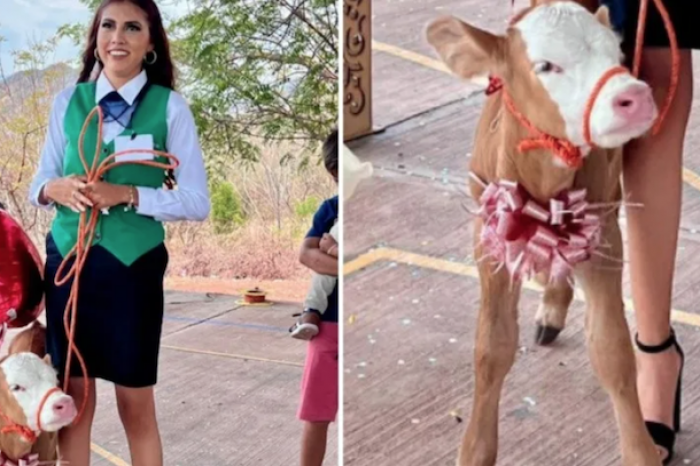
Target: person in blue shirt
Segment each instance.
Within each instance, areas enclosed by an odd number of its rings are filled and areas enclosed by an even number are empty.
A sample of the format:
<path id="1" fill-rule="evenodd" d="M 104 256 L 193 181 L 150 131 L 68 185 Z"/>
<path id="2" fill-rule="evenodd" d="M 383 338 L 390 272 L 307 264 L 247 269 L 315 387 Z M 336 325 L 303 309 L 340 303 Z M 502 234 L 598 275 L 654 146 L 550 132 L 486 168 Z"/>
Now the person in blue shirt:
<path id="1" fill-rule="evenodd" d="M 319 331 L 319 326 L 325 313 L 329 308 L 329 297 L 335 290 L 337 286 L 337 276 L 322 274 L 314 272 L 307 296 L 304 302 L 304 310 L 299 320 L 290 330 L 292 337 L 303 340 L 309 340 L 315 337 Z M 338 247 L 337 240 L 339 236 L 339 226 L 337 222 L 337 195 L 323 203 L 316 216 L 311 230 L 306 237 L 320 237 L 319 248 L 322 252 L 336 258 L 338 257 Z M 333 222 L 331 229 L 327 231 L 328 222 Z"/>
<path id="2" fill-rule="evenodd" d="M 314 316 L 318 325 L 318 333 L 308 342 L 307 353 L 301 387 L 301 398 L 297 416 L 304 424 L 301 454 L 301 466 L 321 466 L 325 457 L 328 427 L 335 419 L 338 408 L 338 293 L 337 280 L 327 300 L 327 305 L 323 313 L 307 310 L 302 317 Z M 328 254 L 337 251 L 337 243 L 329 233 L 338 219 L 338 196 L 336 195 L 324 201 L 315 214 L 312 225 L 303 242 L 300 255 L 300 262 L 316 273 L 327 276 L 338 277 L 338 263 L 337 254 Z M 325 167 L 337 184 L 338 180 L 338 133 L 335 129 L 325 141 L 323 149 Z"/>

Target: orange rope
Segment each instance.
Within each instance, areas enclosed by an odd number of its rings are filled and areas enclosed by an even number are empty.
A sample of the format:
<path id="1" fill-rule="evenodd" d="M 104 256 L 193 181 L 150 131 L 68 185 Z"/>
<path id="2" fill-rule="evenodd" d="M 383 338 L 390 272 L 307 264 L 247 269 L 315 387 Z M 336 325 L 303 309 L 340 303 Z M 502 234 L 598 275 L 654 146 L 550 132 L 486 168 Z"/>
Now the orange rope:
<path id="1" fill-rule="evenodd" d="M 669 111 L 676 93 L 679 79 L 680 69 L 680 58 L 675 30 L 671 21 L 670 16 L 663 3 L 663 0 L 653 0 L 664 23 L 669 39 L 672 57 L 671 73 L 669 91 L 666 97 L 657 119 L 652 129 L 652 135 L 657 135 Z M 636 40 L 636 46 L 633 67 L 633 76 L 639 77 L 644 39 L 649 0 L 641 0 Z"/>
<path id="2" fill-rule="evenodd" d="M 583 165 L 583 155 L 580 147 L 567 140 L 555 137 L 540 130 L 524 115 L 518 111 L 509 93 L 503 88 L 503 99 L 507 108 L 520 124 L 526 128 L 534 137 L 520 141 L 517 148 L 521 153 L 535 149 L 548 149 L 562 160 L 569 167 L 577 169 Z M 591 147 L 596 147 L 591 139 L 590 122 L 592 110 L 601 90 L 610 79 L 618 74 L 628 72 L 626 68 L 619 66 L 606 71 L 598 81 L 587 101 L 584 116 L 583 129 L 585 142 Z M 487 91 L 492 92 L 496 89 L 503 87 L 497 83 L 492 83 Z"/>
<path id="3" fill-rule="evenodd" d="M 41 414 L 43 410 L 44 406 L 48 400 L 49 397 L 54 393 L 60 391 L 59 387 L 55 387 L 47 391 L 42 400 L 37 411 L 37 429 L 42 432 Z"/>
<path id="4" fill-rule="evenodd" d="M 584 139 L 591 148 L 596 147 L 592 141 L 590 122 L 592 111 L 598 96 L 607 82 L 614 76 L 618 74 L 628 73 L 627 67 L 620 66 L 609 69 L 597 83 L 586 105 L 584 116 Z"/>
<path id="5" fill-rule="evenodd" d="M 7 424 L 0 429 L 0 433 L 6 434 L 7 433 L 16 433 L 23 437 L 29 444 L 34 444 L 38 438 L 36 433 L 28 426 L 19 424 L 11 419 L 8 415 L 0 412 L 0 418 L 4 420 Z M 42 432 L 41 419 L 41 414 L 48 399 L 52 394 L 60 390 L 58 387 L 54 387 L 46 392 L 42 398 L 37 411 L 37 415 L 36 419 L 37 423 L 37 429 Z"/>
<path id="6" fill-rule="evenodd" d="M 0 433 L 4 434 L 9 433 L 16 433 L 23 437 L 28 443 L 33 444 L 37 441 L 37 436 L 34 431 L 27 426 L 21 425 L 15 422 L 11 419 L 5 413 L 0 413 L 0 418 L 2 418 L 7 424 L 0 429 Z"/>
<path id="7" fill-rule="evenodd" d="M 84 411 L 87 403 L 89 383 L 86 366 L 83 358 L 75 345 L 75 329 L 77 318 L 77 301 L 79 289 L 79 278 L 82 271 L 95 234 L 95 230 L 100 211 L 92 208 L 89 222 L 86 226 L 86 212 L 81 212 L 76 244 L 68 253 L 60 265 L 56 273 L 55 284 L 60 286 L 66 283 L 70 278 L 74 277 L 69 297 L 64 314 L 64 327 L 68 337 L 68 351 L 64 379 L 64 392 L 68 393 L 68 383 L 70 378 L 71 354 L 74 353 L 82 369 L 84 394 L 77 416 L 73 422 L 77 423 Z M 154 150 L 136 149 L 122 151 L 112 154 L 97 165 L 102 144 L 103 113 L 101 108 L 97 105 L 90 113 L 86 119 L 80 134 L 79 150 L 80 158 L 86 173 L 88 183 L 99 181 L 106 172 L 115 167 L 126 164 L 136 164 L 171 170 L 175 168 L 180 164 L 176 157 L 168 153 Z M 98 113 L 98 126 L 97 145 L 92 167 L 88 168 L 83 149 L 84 137 L 91 119 L 96 112 Z M 174 163 L 168 164 L 145 160 L 109 163 L 118 156 L 133 153 L 145 153 L 162 156 L 171 159 Z M 77 257 L 74 263 L 63 279 L 58 279 L 73 254 Z"/>
<path id="8" fill-rule="evenodd" d="M 582 155 L 581 150 L 570 142 L 547 134 L 539 130 L 521 113 L 516 108 L 514 103 L 499 78 L 491 77 L 486 94 L 489 95 L 499 90 L 503 90 L 504 103 L 508 109 L 521 124 L 535 136 L 522 141 L 518 145 L 518 149 L 521 153 L 528 150 L 544 148 L 548 149 L 561 158 L 568 167 L 579 168 L 582 164 Z M 668 34 L 672 57 L 672 65 L 669 91 L 659 112 L 657 119 L 652 127 L 652 135 L 657 135 L 668 114 L 677 90 L 680 66 L 680 58 L 675 30 L 662 0 L 653 0 L 661 16 Z M 628 72 L 627 68 L 619 66 L 607 71 L 598 82 L 587 102 L 584 114 L 584 139 L 591 148 L 596 147 L 592 141 L 590 123 L 592 111 L 598 96 L 606 83 L 615 75 Z M 633 65 L 633 76 L 639 78 L 641 62 L 649 0 L 641 0 L 636 41 L 636 46 Z M 515 21 L 520 17 L 516 16 L 511 22 Z"/>
<path id="9" fill-rule="evenodd" d="M 520 141 L 518 145 L 518 150 L 522 153 L 530 150 L 542 148 L 548 149 L 557 156 L 561 158 L 567 166 L 574 168 L 579 168 L 582 164 L 582 156 L 580 148 L 568 141 L 554 137 L 541 131 L 520 112 L 516 108 L 509 93 L 503 89 L 503 97 L 505 105 L 513 115 L 534 137 Z"/>

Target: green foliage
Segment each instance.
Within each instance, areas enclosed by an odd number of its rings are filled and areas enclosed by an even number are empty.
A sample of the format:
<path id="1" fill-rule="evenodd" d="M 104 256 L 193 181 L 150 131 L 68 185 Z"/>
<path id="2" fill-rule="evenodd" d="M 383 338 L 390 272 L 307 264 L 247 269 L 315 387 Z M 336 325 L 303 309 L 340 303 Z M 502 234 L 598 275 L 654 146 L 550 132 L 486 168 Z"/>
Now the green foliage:
<path id="1" fill-rule="evenodd" d="M 337 79 L 338 71 L 337 14 L 335 1 L 282 0 L 229 1 L 192 0 L 193 12 L 171 23 L 174 54 L 183 71 L 182 75 L 188 95 L 197 109 L 197 122 L 206 142 L 226 149 L 217 156 L 255 158 L 257 153 L 253 146 L 246 144 L 250 137 L 262 137 L 265 141 L 292 140 L 304 142 L 309 153 L 330 131 L 337 121 Z"/>
<path id="2" fill-rule="evenodd" d="M 332 0 L 186 0 L 188 14 L 165 23 L 179 74 L 178 88 L 190 102 L 206 155 L 209 173 L 216 178 L 233 160 L 257 160 L 261 142 L 294 141 L 302 143 L 298 163 L 305 163 L 311 154 L 318 155 L 317 146 L 337 123 L 338 107 L 338 15 L 336 2 Z M 68 25 L 61 28 L 61 35 L 82 44 L 87 26 Z M 80 0 L 93 10 L 99 5 L 100 0 Z"/>
<path id="3" fill-rule="evenodd" d="M 83 47 L 87 31 L 87 26 L 80 24 L 66 24 L 59 27 L 57 31 L 57 35 L 62 38 L 68 39 L 78 46 Z"/>
<path id="4" fill-rule="evenodd" d="M 244 225 L 246 218 L 241 199 L 231 183 L 223 182 L 213 183 L 211 191 L 211 220 L 214 226 L 214 230 L 218 234 L 230 233 L 236 228 Z"/>
<path id="5" fill-rule="evenodd" d="M 319 198 L 315 196 L 309 196 L 295 206 L 295 213 L 299 219 L 306 219 L 314 214 L 318 208 L 321 202 Z"/>

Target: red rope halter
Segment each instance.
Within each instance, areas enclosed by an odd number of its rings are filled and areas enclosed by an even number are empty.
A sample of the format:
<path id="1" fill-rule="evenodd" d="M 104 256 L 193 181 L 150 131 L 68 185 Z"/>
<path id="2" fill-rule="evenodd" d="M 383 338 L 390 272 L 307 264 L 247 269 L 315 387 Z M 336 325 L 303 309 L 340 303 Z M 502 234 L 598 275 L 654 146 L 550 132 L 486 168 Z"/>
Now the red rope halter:
<path id="1" fill-rule="evenodd" d="M 0 418 L 5 421 L 6 425 L 0 429 L 0 433 L 16 433 L 21 436 L 24 440 L 30 444 L 34 444 L 38 437 L 35 431 L 28 426 L 17 423 L 4 413 L 0 412 Z M 41 414 L 48 399 L 54 393 L 60 391 L 60 387 L 54 387 L 47 391 L 43 397 L 38 407 L 36 420 L 37 424 L 37 428 L 40 432 L 42 431 L 41 418 Z"/>
<path id="2" fill-rule="evenodd" d="M 555 137 L 540 130 L 526 117 L 517 109 L 509 93 L 504 89 L 502 84 L 497 83 L 488 87 L 492 92 L 499 88 L 503 90 L 504 103 L 513 116 L 534 136 L 521 141 L 517 146 L 520 153 L 535 149 L 547 149 L 564 161 L 567 166 L 573 168 L 578 168 L 582 165 L 583 155 L 580 148 L 567 140 Z M 616 75 L 629 72 L 626 68 L 619 66 L 608 70 L 597 83 L 587 102 L 585 111 L 583 132 L 586 143 L 591 147 L 596 147 L 591 139 L 590 122 L 593 107 L 604 85 Z"/>
<path id="3" fill-rule="evenodd" d="M 540 130 L 516 108 L 511 96 L 507 93 L 500 78 L 491 76 L 486 91 L 486 96 L 502 90 L 504 103 L 513 116 L 534 136 L 521 141 L 517 146 L 520 153 L 535 149 L 548 149 L 555 155 L 562 159 L 567 166 L 573 168 L 581 168 L 583 156 L 580 148 L 569 141 L 561 138 L 557 138 Z M 679 78 L 680 58 L 675 31 L 667 11 L 663 4 L 663 0 L 653 0 L 661 15 L 668 34 L 671 47 L 672 59 L 671 81 L 669 87 L 669 91 L 655 123 L 652 128 L 652 135 L 657 135 L 667 116 L 676 93 Z M 622 66 L 617 66 L 607 71 L 597 83 L 586 104 L 583 133 L 585 142 L 592 148 L 596 147 L 592 140 L 590 124 L 591 114 L 597 98 L 605 85 L 611 78 L 619 74 L 628 73 L 628 69 Z M 641 0 L 632 75 L 638 79 L 641 62 L 641 53 L 643 49 L 644 35 L 649 0 Z"/>

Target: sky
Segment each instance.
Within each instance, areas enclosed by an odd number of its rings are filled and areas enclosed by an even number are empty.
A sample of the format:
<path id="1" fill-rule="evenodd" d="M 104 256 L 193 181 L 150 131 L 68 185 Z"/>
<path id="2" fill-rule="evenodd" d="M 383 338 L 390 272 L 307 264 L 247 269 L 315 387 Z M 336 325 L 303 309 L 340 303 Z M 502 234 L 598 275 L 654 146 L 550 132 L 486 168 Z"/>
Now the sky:
<path id="1" fill-rule="evenodd" d="M 31 43 L 43 41 L 53 36 L 57 29 L 62 25 L 68 23 L 88 23 L 91 19 L 91 12 L 78 0 L 0 0 L 0 34 L 6 41 L 0 44 L 0 61 L 7 76 L 15 71 L 11 51 L 28 48 Z M 55 55 L 49 62 L 54 63 L 77 58 L 81 51 L 68 40 L 63 40 L 60 44 Z M 171 15 L 188 10 L 187 0 L 156 0 L 163 14 Z"/>

